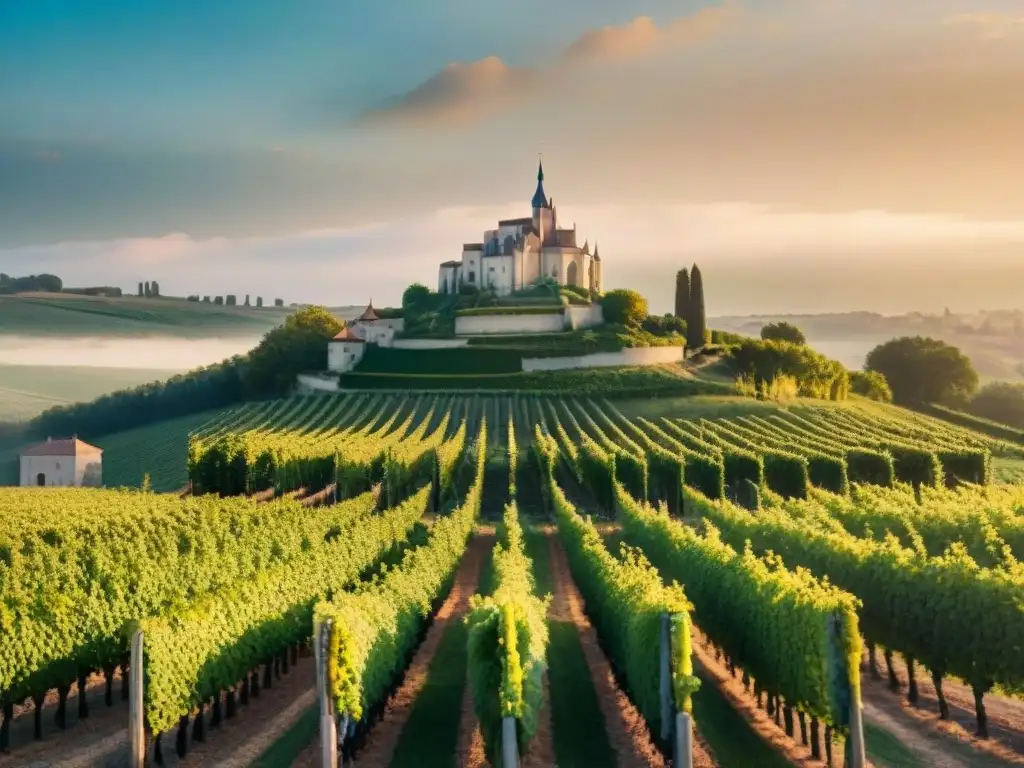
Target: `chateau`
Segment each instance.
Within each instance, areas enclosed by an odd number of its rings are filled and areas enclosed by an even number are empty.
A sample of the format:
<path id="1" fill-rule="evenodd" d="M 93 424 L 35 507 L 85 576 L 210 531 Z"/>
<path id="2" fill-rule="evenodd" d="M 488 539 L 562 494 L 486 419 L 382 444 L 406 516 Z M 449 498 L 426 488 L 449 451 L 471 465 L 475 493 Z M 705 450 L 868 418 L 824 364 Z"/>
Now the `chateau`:
<path id="1" fill-rule="evenodd" d="M 543 278 L 551 278 L 560 284 L 576 286 L 600 292 L 602 288 L 601 263 L 596 242 L 592 255 L 587 241 L 581 246 L 577 245 L 576 229 L 559 229 L 555 201 L 547 198 L 543 187 L 544 173 L 539 163 L 536 190 L 532 199 L 532 216 L 498 221 L 496 229 L 484 231 L 481 242 L 464 244 L 461 260 L 443 262 L 439 267 L 438 293 L 456 293 L 462 284 L 493 290 L 500 296 L 532 286 Z"/>

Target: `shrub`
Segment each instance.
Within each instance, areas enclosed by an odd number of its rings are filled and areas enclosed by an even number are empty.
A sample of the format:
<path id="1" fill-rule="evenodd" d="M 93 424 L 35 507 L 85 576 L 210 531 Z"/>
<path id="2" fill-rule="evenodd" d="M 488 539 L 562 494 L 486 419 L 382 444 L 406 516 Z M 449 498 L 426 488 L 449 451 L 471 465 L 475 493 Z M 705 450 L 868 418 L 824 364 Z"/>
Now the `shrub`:
<path id="1" fill-rule="evenodd" d="M 806 344 L 806 338 L 802 331 L 797 327 L 787 322 L 778 322 L 764 325 L 761 330 L 760 334 L 761 340 L 768 340 L 785 341 L 800 345 Z"/>
<path id="2" fill-rule="evenodd" d="M 893 393 L 883 374 L 876 371 L 855 371 L 850 373 L 850 389 L 854 393 L 872 400 L 887 403 L 892 402 Z"/>
<path id="3" fill-rule="evenodd" d="M 605 294 L 601 300 L 605 322 L 628 326 L 639 326 L 648 315 L 648 305 L 646 299 L 635 291 L 624 289 L 616 289 Z"/>

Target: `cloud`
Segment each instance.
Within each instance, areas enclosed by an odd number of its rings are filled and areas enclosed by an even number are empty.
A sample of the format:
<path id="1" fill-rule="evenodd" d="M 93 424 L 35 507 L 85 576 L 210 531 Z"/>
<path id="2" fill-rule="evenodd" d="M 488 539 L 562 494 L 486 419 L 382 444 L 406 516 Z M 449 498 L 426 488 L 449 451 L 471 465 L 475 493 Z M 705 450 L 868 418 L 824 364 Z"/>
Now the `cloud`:
<path id="1" fill-rule="evenodd" d="M 991 13 L 962 13 L 949 16 L 943 21 L 947 26 L 965 28 L 974 31 L 980 39 L 987 41 L 1024 38 L 1024 16 L 1018 15 Z"/>
<path id="2" fill-rule="evenodd" d="M 598 60 L 603 61 L 648 55 L 678 46 L 689 46 L 718 36 L 744 16 L 744 10 L 737 2 L 727 2 L 720 5 L 710 6 L 692 14 L 673 21 L 663 27 L 658 27 L 650 16 L 641 16 L 624 25 L 606 27 L 585 32 L 565 49 L 563 57 L 566 61 L 573 62 Z"/>
<path id="3" fill-rule="evenodd" d="M 902 215 L 878 211 L 818 215 L 743 202 L 711 205 L 559 205 L 560 220 L 577 223 L 580 237 L 601 245 L 607 287 L 634 287 L 649 298 L 655 311 L 670 310 L 670 277 L 680 265 L 698 262 L 706 276 L 710 312 L 716 314 L 866 310 L 895 312 L 914 308 L 1012 305 L 1019 297 L 1020 271 L 1018 253 L 1024 242 L 1024 220 L 991 221 L 936 215 Z M 525 201 L 505 205 L 445 208 L 432 214 L 399 218 L 356 227 L 311 230 L 273 237 L 199 239 L 179 232 L 162 237 L 67 243 L 0 250 L 0 271 L 17 274 L 32 270 L 56 273 L 71 285 L 102 282 L 132 289 L 140 279 L 158 280 L 165 295 L 210 294 L 280 296 L 287 302 L 315 302 L 335 306 L 359 305 L 371 296 L 381 305 L 398 303 L 403 289 L 411 282 L 435 283 L 437 263 L 457 256 L 462 242 L 474 239 L 498 219 L 521 214 Z M 970 253 L 971 269 L 963 269 L 963 253 Z"/>
<path id="4" fill-rule="evenodd" d="M 396 119 L 444 124 L 448 125 L 469 122 L 495 112 L 507 109 L 538 84 L 538 73 L 526 68 L 510 68 L 498 57 L 493 56 L 469 63 L 453 62 L 440 72 L 389 104 L 370 111 L 361 117 L 363 122 L 374 124 L 392 121 Z"/>
<path id="5" fill-rule="evenodd" d="M 544 68 L 510 67 L 495 55 L 469 63 L 456 62 L 387 104 L 364 113 L 358 122 L 377 126 L 382 123 L 443 126 L 464 125 L 510 111 L 528 99 L 558 92 L 568 69 L 584 64 L 602 63 L 645 56 L 690 46 L 717 36 L 743 15 L 742 7 L 732 0 L 709 7 L 660 27 L 649 17 L 643 15 L 621 26 L 610 26 L 585 32 L 562 51 L 553 63 Z"/>

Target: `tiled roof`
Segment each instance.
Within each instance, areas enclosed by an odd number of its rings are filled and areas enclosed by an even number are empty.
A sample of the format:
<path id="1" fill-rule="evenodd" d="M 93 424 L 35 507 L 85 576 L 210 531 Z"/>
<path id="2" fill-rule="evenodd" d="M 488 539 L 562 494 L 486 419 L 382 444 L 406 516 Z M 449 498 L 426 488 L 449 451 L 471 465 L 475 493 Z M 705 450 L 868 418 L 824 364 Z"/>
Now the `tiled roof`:
<path id="1" fill-rule="evenodd" d="M 373 308 L 372 300 L 363 313 L 358 319 L 360 321 L 374 321 L 380 319 L 379 317 Z"/>
<path id="2" fill-rule="evenodd" d="M 48 440 L 28 447 L 21 452 L 22 456 L 38 457 L 47 456 L 74 456 L 86 453 L 102 453 L 102 450 L 75 438 L 69 439 Z"/>
<path id="3" fill-rule="evenodd" d="M 341 330 L 331 341 L 353 343 L 365 343 L 365 341 L 357 336 L 348 326 L 344 326 Z"/>
<path id="4" fill-rule="evenodd" d="M 457 267 L 461 265 L 461 262 L 456 260 L 452 260 L 441 263 L 440 267 Z"/>
<path id="5" fill-rule="evenodd" d="M 499 220 L 498 222 L 499 226 L 522 225 L 532 224 L 533 220 L 532 216 L 530 217 L 525 217 L 513 219 Z"/>

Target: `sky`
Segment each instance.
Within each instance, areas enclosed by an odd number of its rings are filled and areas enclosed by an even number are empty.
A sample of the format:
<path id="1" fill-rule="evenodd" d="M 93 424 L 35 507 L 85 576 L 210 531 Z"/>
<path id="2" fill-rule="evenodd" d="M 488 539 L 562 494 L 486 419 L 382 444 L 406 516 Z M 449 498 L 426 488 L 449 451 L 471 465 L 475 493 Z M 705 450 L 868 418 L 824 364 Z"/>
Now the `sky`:
<path id="1" fill-rule="evenodd" d="M 321 0 L 7 0 L 0 7 L 0 270 L 15 275 L 52 271 L 71 284 L 133 285 L 154 278 L 166 294 L 252 293 L 327 304 L 396 303 L 408 282 L 436 283 L 436 263 L 455 257 L 497 219 L 527 215 L 539 152 L 562 224 L 577 223 L 581 238 L 600 243 L 607 287 L 632 287 L 647 295 L 655 312 L 669 310 L 675 269 L 699 262 L 712 314 L 868 310 L 886 312 L 1020 306 L 1024 263 L 1024 15 L 1018 0 L 729 0 L 724 2 L 559 0 L 340 3 Z"/>

